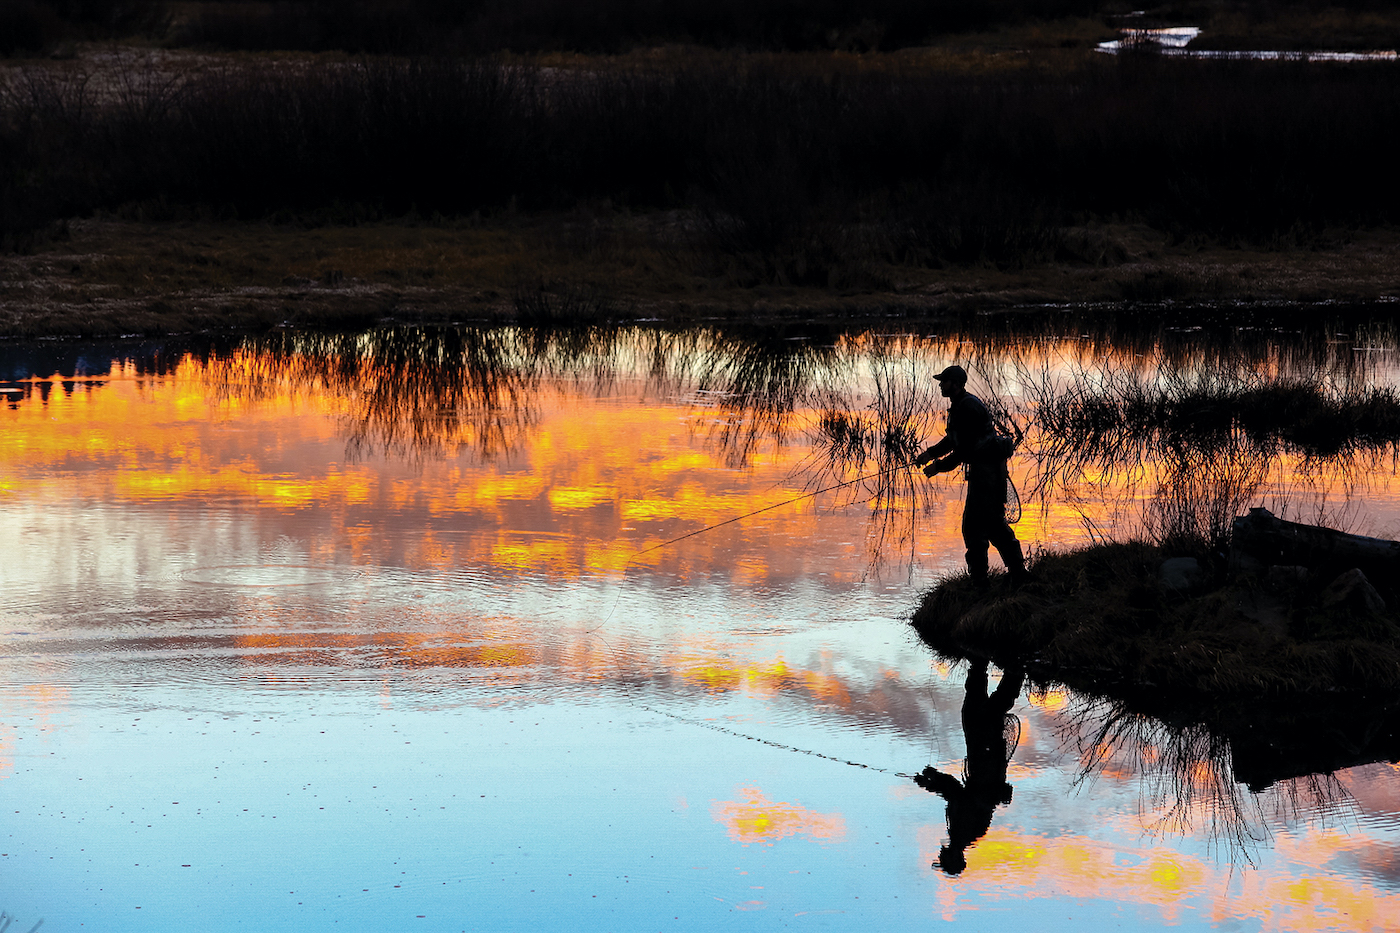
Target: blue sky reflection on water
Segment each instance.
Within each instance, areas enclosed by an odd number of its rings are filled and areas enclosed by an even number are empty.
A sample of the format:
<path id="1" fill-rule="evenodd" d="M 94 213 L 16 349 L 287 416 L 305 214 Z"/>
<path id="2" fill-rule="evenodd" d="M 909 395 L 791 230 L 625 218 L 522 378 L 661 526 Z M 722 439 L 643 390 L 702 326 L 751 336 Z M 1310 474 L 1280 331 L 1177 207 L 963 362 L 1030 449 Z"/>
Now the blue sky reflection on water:
<path id="1" fill-rule="evenodd" d="M 1258 868 L 1237 867 L 1204 832 L 1147 834 L 1152 811 L 1136 775 L 1108 771 L 1084 787 L 1060 741 L 1066 698 L 1021 696 L 1023 734 L 1009 775 L 1016 792 L 955 879 L 929 867 L 945 835 L 942 801 L 903 777 L 931 763 L 955 772 L 963 754 L 961 669 L 937 665 L 903 624 L 922 587 L 960 562 L 956 497 L 928 517 L 917 570 L 868 575 L 864 510 L 792 506 L 681 544 L 628 569 L 625 558 L 643 544 L 774 501 L 801 490 L 788 475 L 802 442 L 735 470 L 695 427 L 695 408 L 626 381 L 598 399 L 573 387 L 542 399 L 530 432 L 510 457 L 483 460 L 468 449 L 415 463 L 391 453 L 347 454 L 343 401 L 286 391 L 251 401 L 221 397 L 194 360 L 155 380 L 118 366 L 97 387 L 5 409 L 0 528 L 20 548 L 0 565 L 5 607 L 0 625 L 0 910 L 46 929 L 518 929 L 915 928 L 950 919 L 969 929 L 1121 927 L 1383 929 L 1400 913 L 1400 772 L 1382 763 L 1342 773 L 1351 801 L 1274 827 L 1254 853 Z"/>

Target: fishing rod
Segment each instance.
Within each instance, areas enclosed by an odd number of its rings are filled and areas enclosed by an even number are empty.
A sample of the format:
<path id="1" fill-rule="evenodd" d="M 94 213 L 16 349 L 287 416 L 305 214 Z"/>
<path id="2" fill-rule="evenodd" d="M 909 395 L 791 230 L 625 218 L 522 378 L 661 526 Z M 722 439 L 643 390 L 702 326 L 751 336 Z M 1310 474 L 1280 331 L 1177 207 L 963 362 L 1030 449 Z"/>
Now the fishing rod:
<path id="1" fill-rule="evenodd" d="M 770 505 L 686 533 L 635 552 L 623 566 L 622 577 L 623 581 L 633 565 L 642 556 L 685 540 L 766 512 L 862 482 L 880 477 L 916 465 L 913 461 L 908 461 L 884 469 L 810 491 Z M 586 633 L 601 638 L 597 631 L 609 622 L 617 610 L 625 591 L 621 586 L 609 612 L 604 619 Z"/>
<path id="2" fill-rule="evenodd" d="M 634 561 L 646 554 L 724 526 L 813 497 L 872 479 L 878 478 L 905 468 L 917 465 L 915 461 L 909 461 L 885 469 L 811 491 L 788 499 L 678 536 L 636 552 L 624 566 L 624 575 Z M 1014 502 L 1015 518 L 1008 518 L 1009 525 L 1018 523 L 1021 512 L 1019 493 L 1008 474 L 1007 482 L 1008 504 Z"/>
<path id="3" fill-rule="evenodd" d="M 886 475 L 916 465 L 912 460 L 878 471 L 826 486 L 784 500 L 683 534 L 638 551 L 629 558 L 623 569 L 623 579 L 637 559 L 647 554 L 688 539 L 751 517 L 849 486 Z M 684 716 L 646 704 L 640 704 L 637 708 L 680 722 L 761 744 L 785 751 L 804 754 L 853 767 L 903 778 L 914 777 L 894 769 L 874 766 L 857 761 L 775 741 L 724 727 L 711 722 Z M 625 591 L 620 586 L 618 594 L 606 618 L 588 633 L 600 639 L 617 660 L 617 652 L 598 631 L 612 619 Z M 623 689 L 629 703 L 636 705 L 628 690 Z"/>
<path id="4" fill-rule="evenodd" d="M 885 475 L 915 465 L 914 461 L 908 461 L 885 469 L 811 491 L 788 499 L 687 533 L 636 552 L 629 560 L 627 566 L 643 555 L 715 529 L 806 499 Z"/>

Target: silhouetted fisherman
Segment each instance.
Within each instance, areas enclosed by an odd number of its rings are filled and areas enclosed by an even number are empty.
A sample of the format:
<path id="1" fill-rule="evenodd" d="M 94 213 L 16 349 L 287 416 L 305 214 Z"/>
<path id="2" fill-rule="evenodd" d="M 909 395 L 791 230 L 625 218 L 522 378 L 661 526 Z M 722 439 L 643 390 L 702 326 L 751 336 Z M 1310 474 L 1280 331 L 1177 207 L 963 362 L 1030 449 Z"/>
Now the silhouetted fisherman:
<path id="1" fill-rule="evenodd" d="M 998 437 L 985 403 L 966 391 L 967 375 L 962 367 L 953 364 L 936 375 L 942 396 L 951 399 L 945 438 L 921 453 L 915 460 L 927 477 L 950 471 L 961 465 L 965 466 L 967 492 L 961 526 L 969 574 L 978 586 L 986 586 L 988 571 L 988 545 L 995 546 L 1013 581 L 1019 584 L 1027 576 L 1020 544 L 1006 519 L 1008 449 L 1003 438 Z"/>
<path id="2" fill-rule="evenodd" d="M 1025 672 L 1019 669 L 1005 671 L 997 689 L 987 695 L 987 661 L 975 660 L 969 670 L 965 686 L 966 693 L 962 709 L 962 722 L 967 749 L 963 782 L 928 765 L 914 780 L 921 787 L 945 798 L 949 841 L 940 851 L 937 865 L 950 875 L 959 874 L 966 866 L 965 849 L 984 835 L 989 827 L 996 807 L 1011 802 L 1013 788 L 1006 780 L 1007 765 L 1019 738 L 1019 720 L 1009 713 L 1025 681 Z"/>

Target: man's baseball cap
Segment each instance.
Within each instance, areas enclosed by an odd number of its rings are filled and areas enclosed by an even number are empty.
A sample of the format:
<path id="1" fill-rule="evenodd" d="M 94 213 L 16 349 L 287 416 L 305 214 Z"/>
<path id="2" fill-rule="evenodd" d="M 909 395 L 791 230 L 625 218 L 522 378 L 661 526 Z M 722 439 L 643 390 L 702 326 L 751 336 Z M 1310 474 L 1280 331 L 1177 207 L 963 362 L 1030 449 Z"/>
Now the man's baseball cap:
<path id="1" fill-rule="evenodd" d="M 951 365 L 935 375 L 933 378 L 941 382 L 948 381 L 958 384 L 966 384 L 968 377 L 966 372 L 961 366 L 955 365 Z"/>

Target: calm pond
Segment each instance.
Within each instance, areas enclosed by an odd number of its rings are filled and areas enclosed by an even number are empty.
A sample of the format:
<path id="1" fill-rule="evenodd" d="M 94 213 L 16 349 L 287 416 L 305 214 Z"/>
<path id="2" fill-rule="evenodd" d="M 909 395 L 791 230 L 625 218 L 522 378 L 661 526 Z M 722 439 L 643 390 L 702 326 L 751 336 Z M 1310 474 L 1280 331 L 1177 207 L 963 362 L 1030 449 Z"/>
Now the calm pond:
<path id="1" fill-rule="evenodd" d="M 465 328 L 213 340 L 15 345 L 0 350 L 0 532 L 9 544 L 0 566 L 0 903 L 21 929 L 100 930 L 923 929 L 946 920 L 974 929 L 1209 928 L 1252 930 L 1393 930 L 1400 915 L 1400 767 L 1383 759 L 1322 774 L 1276 773 L 1248 788 L 1233 776 L 1228 747 L 1167 767 L 1149 729 L 1135 749 L 1086 749 L 1102 707 L 1089 698 L 1031 683 L 1011 703 L 1009 794 L 954 874 L 936 864 L 949 836 L 944 800 L 911 780 L 927 766 L 961 774 L 966 664 L 938 660 L 907 624 L 925 589 L 962 566 L 960 478 L 891 468 L 904 449 L 942 437 L 944 408 L 930 375 L 957 361 L 1027 434 L 1012 470 L 1024 503 L 1018 534 L 1034 553 L 1140 531 L 1165 495 L 1207 495 L 1151 444 L 1108 460 L 1078 459 L 1041 433 L 1036 411 L 1056 398 L 1113 387 L 1206 387 L 1295 378 L 1343 393 L 1397 385 L 1395 338 L 1389 333 L 1116 336 L 964 334 L 763 338 L 636 328 L 557 333 Z M 1225 508 L 1261 505 L 1383 537 L 1400 534 L 1400 494 L 1393 441 L 1325 450 L 1233 432 Z M 889 470 L 797 502 L 794 496 Z"/>

